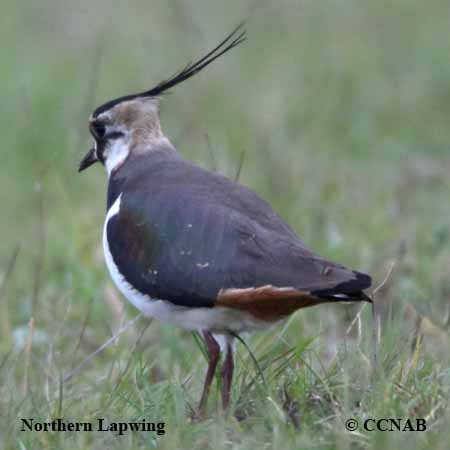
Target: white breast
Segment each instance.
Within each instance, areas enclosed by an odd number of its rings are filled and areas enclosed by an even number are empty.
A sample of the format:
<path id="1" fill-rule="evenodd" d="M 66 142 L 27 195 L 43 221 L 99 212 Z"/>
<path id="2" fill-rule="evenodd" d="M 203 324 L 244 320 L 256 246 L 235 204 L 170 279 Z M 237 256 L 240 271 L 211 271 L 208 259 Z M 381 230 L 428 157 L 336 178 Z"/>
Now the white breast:
<path id="1" fill-rule="evenodd" d="M 153 298 L 136 290 L 125 279 L 114 262 L 110 250 L 107 237 L 107 225 L 109 220 L 119 213 L 122 194 L 120 194 L 107 213 L 103 231 L 103 248 L 107 267 L 114 282 L 122 294 L 138 309 L 146 316 L 155 318 L 165 323 L 169 323 L 190 330 L 206 330 L 218 333 L 224 333 L 228 330 L 238 333 L 249 331 L 267 326 L 266 322 L 257 319 L 245 312 L 224 307 L 202 308 L 187 307 L 175 305 L 168 301 Z"/>

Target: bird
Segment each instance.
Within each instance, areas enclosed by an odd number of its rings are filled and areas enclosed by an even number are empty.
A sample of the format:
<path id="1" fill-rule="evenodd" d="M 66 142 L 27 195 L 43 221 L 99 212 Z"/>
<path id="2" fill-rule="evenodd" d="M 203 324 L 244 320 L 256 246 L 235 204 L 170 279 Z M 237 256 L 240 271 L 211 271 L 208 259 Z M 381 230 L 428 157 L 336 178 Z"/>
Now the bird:
<path id="1" fill-rule="evenodd" d="M 325 303 L 373 301 L 364 291 L 372 285 L 370 276 L 319 256 L 309 249 L 299 236 L 266 201 L 244 185 L 221 174 L 207 170 L 183 158 L 162 130 L 160 120 L 160 103 L 163 95 L 172 88 L 196 75 L 220 57 L 246 40 L 245 24 L 239 24 L 223 41 L 202 57 L 148 90 L 110 100 L 95 109 L 89 119 L 89 129 L 93 139 L 93 146 L 79 164 L 79 173 L 99 161 L 104 166 L 108 175 L 107 209 L 102 238 L 105 261 L 112 280 L 125 298 L 146 316 L 198 333 L 204 341 L 208 364 L 201 395 L 195 414 L 201 418 L 206 412 L 208 396 L 218 366 L 221 362 L 220 387 L 223 410 L 229 409 L 234 366 L 235 345 L 241 335 L 265 329 L 285 319 L 299 309 Z"/>

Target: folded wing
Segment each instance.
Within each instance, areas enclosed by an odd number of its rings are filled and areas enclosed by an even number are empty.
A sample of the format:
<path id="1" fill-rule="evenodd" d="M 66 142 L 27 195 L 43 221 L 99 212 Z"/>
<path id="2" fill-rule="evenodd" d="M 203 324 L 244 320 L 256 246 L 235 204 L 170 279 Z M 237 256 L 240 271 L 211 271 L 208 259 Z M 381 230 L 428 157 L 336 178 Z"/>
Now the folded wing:
<path id="1" fill-rule="evenodd" d="M 254 288 L 252 301 L 269 298 L 271 302 L 288 297 L 292 303 L 296 296 L 309 304 L 313 302 L 364 298 L 363 290 L 370 286 L 370 277 L 314 255 L 287 224 L 273 211 L 270 205 L 246 188 L 220 175 L 206 171 L 180 159 L 167 164 L 156 164 L 144 171 L 145 179 L 138 176 L 124 182 L 119 213 L 110 219 L 107 229 L 111 253 L 119 270 L 136 289 L 152 297 L 167 300 L 178 305 L 198 307 L 211 307 L 219 303 L 230 305 L 239 298 L 238 292 L 249 294 L 248 289 Z"/>

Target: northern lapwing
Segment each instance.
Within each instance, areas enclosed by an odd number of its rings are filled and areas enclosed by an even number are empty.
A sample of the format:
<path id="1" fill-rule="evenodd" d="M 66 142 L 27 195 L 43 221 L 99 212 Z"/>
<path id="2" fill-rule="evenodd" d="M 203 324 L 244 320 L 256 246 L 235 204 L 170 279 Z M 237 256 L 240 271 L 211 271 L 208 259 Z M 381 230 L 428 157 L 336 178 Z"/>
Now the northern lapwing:
<path id="1" fill-rule="evenodd" d="M 107 212 L 103 230 L 103 246 L 106 263 L 112 278 L 120 291 L 132 304 L 146 315 L 188 330 L 196 330 L 204 337 L 209 362 L 197 414 L 203 413 L 221 352 L 225 353 L 222 371 L 221 391 L 224 410 L 229 406 L 233 367 L 234 339 L 242 333 L 262 329 L 287 317 L 298 309 L 328 302 L 371 301 L 363 291 L 371 286 L 371 277 L 322 258 L 310 251 L 293 229 L 282 220 L 269 204 L 248 188 L 220 174 L 203 169 L 182 158 L 162 131 L 160 124 L 160 96 L 171 88 L 195 75 L 218 58 L 245 40 L 245 32 L 241 24 L 222 42 L 206 55 L 171 78 L 142 93 L 128 95 L 109 101 L 95 109 L 89 120 L 89 128 L 95 144 L 80 163 L 79 172 L 99 161 L 105 166 L 108 175 Z"/>

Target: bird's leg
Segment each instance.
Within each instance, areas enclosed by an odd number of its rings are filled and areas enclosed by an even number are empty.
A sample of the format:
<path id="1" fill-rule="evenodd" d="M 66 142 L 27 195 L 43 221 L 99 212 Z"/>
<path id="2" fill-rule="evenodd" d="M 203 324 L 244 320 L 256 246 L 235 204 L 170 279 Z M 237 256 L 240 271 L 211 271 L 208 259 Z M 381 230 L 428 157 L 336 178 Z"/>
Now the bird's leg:
<path id="1" fill-rule="evenodd" d="M 208 367 L 204 383 L 203 390 L 199 405 L 197 411 L 196 416 L 200 418 L 203 414 L 206 406 L 211 384 L 213 379 L 220 356 L 220 346 L 211 333 L 204 331 L 203 335 L 206 345 L 208 353 Z"/>
<path id="2" fill-rule="evenodd" d="M 234 368 L 233 353 L 233 349 L 232 344 L 228 342 L 227 344 L 225 361 L 224 361 L 221 372 L 222 380 L 222 398 L 223 406 L 224 410 L 227 410 L 229 404 L 232 381 Z"/>

